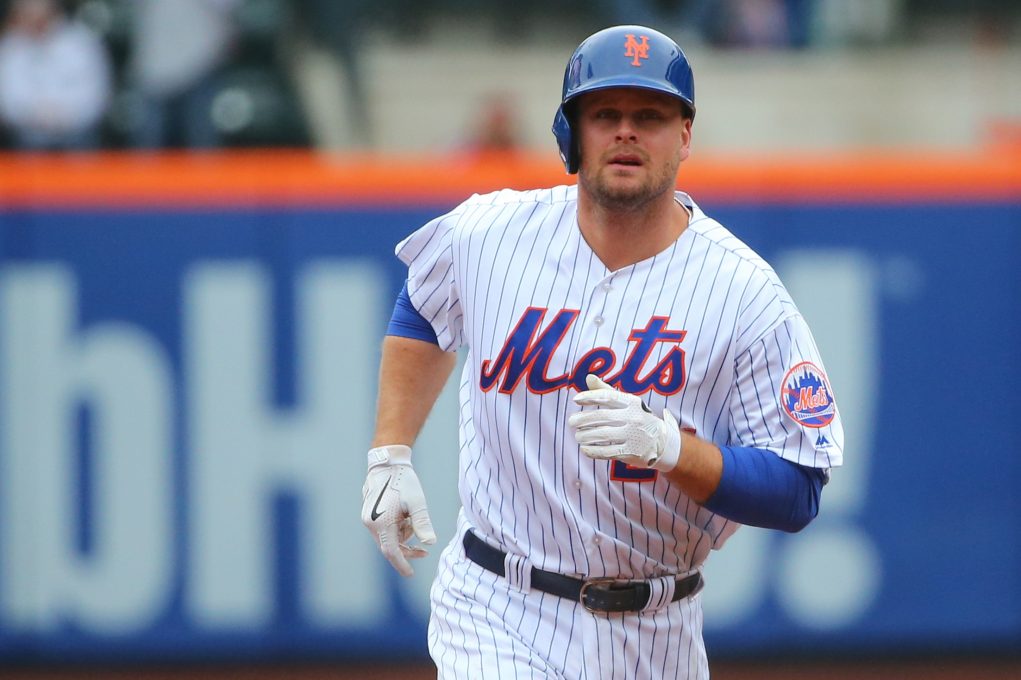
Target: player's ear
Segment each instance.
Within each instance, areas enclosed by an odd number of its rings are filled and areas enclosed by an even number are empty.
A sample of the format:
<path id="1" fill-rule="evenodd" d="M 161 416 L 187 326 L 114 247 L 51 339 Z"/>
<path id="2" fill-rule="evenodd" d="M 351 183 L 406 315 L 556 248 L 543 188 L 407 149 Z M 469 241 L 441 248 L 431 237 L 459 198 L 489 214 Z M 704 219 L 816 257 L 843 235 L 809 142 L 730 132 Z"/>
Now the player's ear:
<path id="1" fill-rule="evenodd" d="M 683 120 L 683 124 L 681 132 L 681 146 L 680 153 L 681 161 L 686 160 L 690 155 L 690 148 L 692 136 L 692 118 L 686 116 Z"/>

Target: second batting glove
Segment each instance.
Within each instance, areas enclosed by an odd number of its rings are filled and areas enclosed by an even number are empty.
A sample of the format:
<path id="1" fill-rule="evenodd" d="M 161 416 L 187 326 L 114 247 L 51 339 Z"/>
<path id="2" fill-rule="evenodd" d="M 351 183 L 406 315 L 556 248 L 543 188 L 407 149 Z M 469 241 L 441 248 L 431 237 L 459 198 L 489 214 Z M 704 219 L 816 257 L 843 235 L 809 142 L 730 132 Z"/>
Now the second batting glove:
<path id="1" fill-rule="evenodd" d="M 681 434 L 677 421 L 669 411 L 665 410 L 662 419 L 654 415 L 640 397 L 614 389 L 592 373 L 586 377 L 587 390 L 577 394 L 573 399 L 579 406 L 593 406 L 597 408 L 573 414 L 567 422 L 575 431 L 575 437 L 583 453 L 593 459 L 618 460 L 634 467 L 654 468 L 666 472 L 673 470 L 681 456 Z"/>
<path id="2" fill-rule="evenodd" d="M 408 541 L 414 534 L 422 544 L 434 544 L 436 539 L 420 483 L 411 465 L 411 448 L 401 445 L 391 445 L 372 449 L 368 453 L 368 473 L 363 489 L 362 521 L 373 535 L 381 551 L 399 573 L 405 576 L 413 576 L 413 570 L 408 560 L 425 556 L 427 552 L 421 547 L 409 545 Z"/>

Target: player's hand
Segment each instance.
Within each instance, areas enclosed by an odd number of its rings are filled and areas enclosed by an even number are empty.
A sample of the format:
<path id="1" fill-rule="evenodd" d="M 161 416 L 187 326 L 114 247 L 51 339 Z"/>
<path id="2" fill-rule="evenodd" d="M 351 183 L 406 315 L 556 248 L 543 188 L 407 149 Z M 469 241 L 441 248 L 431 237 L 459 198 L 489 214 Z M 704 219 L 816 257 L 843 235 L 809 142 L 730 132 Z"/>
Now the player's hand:
<path id="1" fill-rule="evenodd" d="M 412 546 L 407 542 L 414 534 L 423 545 L 435 544 L 436 538 L 420 483 L 411 465 L 411 448 L 401 445 L 391 445 L 372 449 L 368 454 L 368 473 L 363 489 L 362 521 L 373 535 L 383 554 L 400 574 L 409 578 L 414 573 L 408 559 L 421 558 L 427 554 L 426 550 L 418 546 Z"/>
<path id="2" fill-rule="evenodd" d="M 681 436 L 678 423 L 666 409 L 663 418 L 656 417 L 639 397 L 614 389 L 595 375 L 589 374 L 586 378 L 588 390 L 577 394 L 573 400 L 580 406 L 595 406 L 595 410 L 584 410 L 571 416 L 567 422 L 575 431 L 575 437 L 583 454 L 595 459 L 617 460 L 635 467 L 649 467 L 668 472 L 676 466 L 681 454 Z"/>

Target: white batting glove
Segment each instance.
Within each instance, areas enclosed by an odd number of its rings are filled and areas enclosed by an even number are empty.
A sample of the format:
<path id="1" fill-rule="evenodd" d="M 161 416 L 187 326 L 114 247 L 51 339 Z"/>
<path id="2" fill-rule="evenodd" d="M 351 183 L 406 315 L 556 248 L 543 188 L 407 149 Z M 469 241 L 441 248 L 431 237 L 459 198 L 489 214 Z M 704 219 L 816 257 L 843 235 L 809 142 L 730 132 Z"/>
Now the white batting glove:
<path id="1" fill-rule="evenodd" d="M 422 547 L 408 545 L 408 541 L 414 534 L 422 544 L 434 544 L 436 539 L 420 483 L 411 465 L 411 448 L 401 445 L 392 445 L 371 449 L 368 453 L 368 473 L 363 489 L 362 522 L 373 535 L 382 553 L 400 574 L 409 578 L 414 573 L 408 559 L 421 558 L 428 553 Z"/>
<path id="2" fill-rule="evenodd" d="M 663 419 L 656 417 L 638 396 L 616 390 L 595 375 L 590 374 L 585 378 L 589 390 L 577 394 L 573 400 L 580 406 L 596 406 L 595 410 L 582 411 L 571 416 L 567 422 L 575 431 L 575 437 L 583 453 L 593 459 L 618 460 L 631 466 L 653 468 L 666 472 L 673 470 L 681 456 L 681 435 L 677 421 L 669 411 L 664 410 Z"/>

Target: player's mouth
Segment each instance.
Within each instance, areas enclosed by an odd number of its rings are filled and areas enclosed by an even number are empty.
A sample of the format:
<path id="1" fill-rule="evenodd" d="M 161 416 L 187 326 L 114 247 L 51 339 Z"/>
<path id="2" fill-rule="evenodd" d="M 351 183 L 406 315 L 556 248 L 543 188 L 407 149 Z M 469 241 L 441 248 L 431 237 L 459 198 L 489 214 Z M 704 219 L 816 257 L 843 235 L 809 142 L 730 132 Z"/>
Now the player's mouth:
<path id="1" fill-rule="evenodd" d="M 636 154 L 624 153 L 612 155 L 608 161 L 608 165 L 619 167 L 641 167 L 644 163 L 642 157 Z"/>

